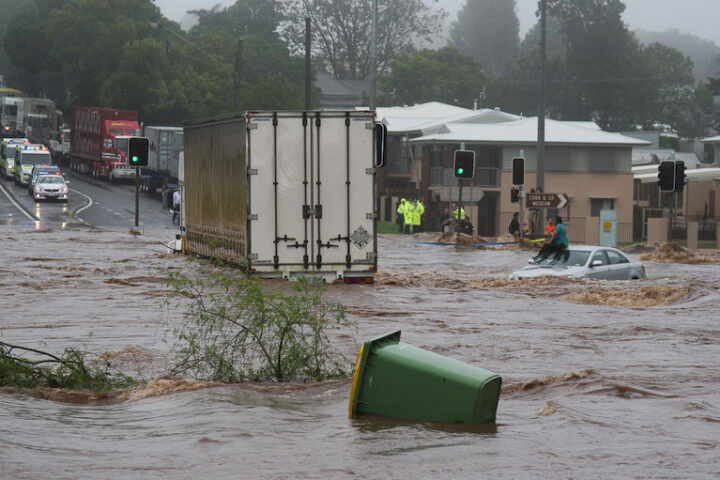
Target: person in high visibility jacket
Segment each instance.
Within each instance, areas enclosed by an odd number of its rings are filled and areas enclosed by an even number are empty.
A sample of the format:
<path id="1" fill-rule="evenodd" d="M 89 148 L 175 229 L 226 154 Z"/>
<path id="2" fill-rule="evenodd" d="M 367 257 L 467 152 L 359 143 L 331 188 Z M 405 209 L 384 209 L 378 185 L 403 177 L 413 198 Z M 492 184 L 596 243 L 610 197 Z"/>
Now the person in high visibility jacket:
<path id="1" fill-rule="evenodd" d="M 462 220 L 466 217 L 465 212 L 464 207 L 455 205 L 455 209 L 453 211 L 453 216 L 455 219 Z"/>
<path id="2" fill-rule="evenodd" d="M 407 203 L 405 198 L 401 198 L 396 211 L 397 213 L 397 222 L 400 226 L 402 230 L 404 223 L 404 214 L 406 206 L 406 202 Z"/>
<path id="3" fill-rule="evenodd" d="M 413 215 L 413 228 L 414 232 L 418 232 L 422 231 L 422 217 L 425 211 L 425 208 L 423 204 L 420 200 L 417 200 L 414 210 Z"/>
<path id="4" fill-rule="evenodd" d="M 552 218 L 549 218 L 546 225 L 544 229 L 544 235 L 547 239 L 547 237 L 551 237 L 555 228 L 555 226 Z"/>
<path id="5" fill-rule="evenodd" d="M 413 220 L 414 212 L 415 208 L 411 201 L 406 201 L 405 205 L 404 214 L 404 227 L 403 232 L 407 234 L 412 233 L 413 229 Z"/>

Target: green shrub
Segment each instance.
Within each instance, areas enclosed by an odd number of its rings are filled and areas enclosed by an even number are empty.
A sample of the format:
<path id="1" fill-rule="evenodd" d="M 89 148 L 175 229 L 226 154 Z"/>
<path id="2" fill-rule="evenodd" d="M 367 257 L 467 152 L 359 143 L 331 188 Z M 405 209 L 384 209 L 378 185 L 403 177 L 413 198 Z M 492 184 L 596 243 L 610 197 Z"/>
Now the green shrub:
<path id="1" fill-rule="evenodd" d="M 346 376 L 352 364 L 330 344 L 327 332 L 332 326 L 349 326 L 341 306 L 323 300 L 324 287 L 304 277 L 293 283 L 290 292 L 266 290 L 260 280 L 230 275 L 226 269 L 219 268 L 194 279 L 181 274 L 170 273 L 169 284 L 173 289 L 172 298 L 183 298 L 186 308 L 181 325 L 175 329 L 177 362 L 171 373 L 189 375 L 198 378 L 229 383 L 252 381 L 320 380 Z"/>

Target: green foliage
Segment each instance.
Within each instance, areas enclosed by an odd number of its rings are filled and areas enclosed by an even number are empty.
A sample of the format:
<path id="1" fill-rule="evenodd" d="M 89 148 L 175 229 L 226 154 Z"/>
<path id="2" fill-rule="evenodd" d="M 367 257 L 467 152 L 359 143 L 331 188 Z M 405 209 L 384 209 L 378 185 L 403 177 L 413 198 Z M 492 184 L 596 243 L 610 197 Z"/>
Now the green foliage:
<path id="1" fill-rule="evenodd" d="M 121 373 L 112 371 L 108 364 L 95 360 L 91 360 L 88 354 L 73 348 L 67 348 L 61 357 L 34 349 L 0 342 L 0 386 L 10 386 L 23 389 L 34 389 L 42 387 L 76 389 L 85 389 L 95 391 L 107 391 L 117 388 L 124 388 L 135 385 L 137 381 Z M 30 359 L 15 354 L 16 350 L 35 355 L 36 359 Z"/>
<path id="2" fill-rule="evenodd" d="M 289 39 L 295 51 L 303 51 L 305 35 L 305 17 L 311 18 L 312 40 L 315 58 L 335 79 L 367 79 L 370 71 L 370 52 L 372 24 L 372 3 L 365 0 L 287 0 L 286 5 L 287 20 L 282 23 L 282 35 Z M 440 32 L 445 13 L 428 7 L 422 0 L 388 0 L 378 3 L 377 26 L 377 52 L 378 72 L 387 71 L 391 63 L 399 54 L 413 52 L 417 43 L 430 42 Z"/>
<path id="3" fill-rule="evenodd" d="M 234 276 L 222 269 L 216 269 L 194 279 L 184 275 L 171 273 L 169 283 L 174 292 L 171 298 L 189 302 L 181 326 L 175 330 L 178 361 L 173 374 L 190 374 L 198 378 L 229 383 L 248 381 L 263 381 L 318 380 L 346 376 L 351 363 L 343 355 L 332 348 L 327 333 L 329 328 L 350 326 L 340 305 L 326 302 L 322 299 L 323 290 L 319 284 L 302 277 L 294 284 L 291 292 L 269 291 L 258 280 Z"/>
<path id="4" fill-rule="evenodd" d="M 389 234 L 400 233 L 400 227 L 397 223 L 385 222 L 378 222 L 377 227 L 377 232 L 381 234 Z"/>
<path id="5" fill-rule="evenodd" d="M 455 47 L 445 47 L 438 50 L 423 50 L 414 54 L 400 54 L 392 64 L 391 73 L 381 78 L 381 88 L 386 92 L 393 92 L 392 102 L 396 104 L 438 101 L 449 103 L 456 103 L 462 106 L 471 107 L 474 101 L 482 90 L 484 79 L 480 64 L 467 55 L 460 53 Z M 390 103 L 389 97 L 380 100 Z"/>
<path id="6" fill-rule="evenodd" d="M 498 74 L 503 72 L 507 64 L 514 60 L 519 48 L 519 22 L 515 12 L 516 4 L 515 0 L 478 0 L 467 2 L 458 14 L 458 20 L 452 24 L 450 35 L 450 45 L 457 47 L 463 53 L 469 55 L 481 64 L 486 73 Z"/>

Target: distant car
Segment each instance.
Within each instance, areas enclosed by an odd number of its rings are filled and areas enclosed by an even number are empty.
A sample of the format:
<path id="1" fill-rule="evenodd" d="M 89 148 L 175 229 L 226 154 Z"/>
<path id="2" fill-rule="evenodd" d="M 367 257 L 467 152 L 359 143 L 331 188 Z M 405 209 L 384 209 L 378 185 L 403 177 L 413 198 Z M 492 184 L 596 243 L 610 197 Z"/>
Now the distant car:
<path id="1" fill-rule="evenodd" d="M 625 280 L 646 278 L 645 267 L 640 263 L 629 259 L 620 251 L 614 248 L 602 246 L 571 245 L 566 251 L 535 260 L 531 260 L 530 264 L 511 273 L 511 277 L 517 279 L 531 278 L 543 276 L 567 276 L 579 278 L 590 278 L 608 280 Z"/>
<path id="2" fill-rule="evenodd" d="M 54 199 L 67 202 L 68 198 L 68 183 L 62 175 L 40 175 L 34 183 L 32 194 L 35 201 L 46 199 Z"/>
<path id="3" fill-rule="evenodd" d="M 15 157 L 14 180 L 16 185 L 24 186 L 28 185 L 30 175 L 35 165 L 52 165 L 52 160 L 48 148 L 40 144 L 21 144 L 16 147 Z"/>
<path id="4" fill-rule="evenodd" d="M 35 182 L 40 175 L 63 175 L 58 166 L 52 165 L 34 165 L 28 179 L 28 194 L 32 196 Z"/>
<path id="5" fill-rule="evenodd" d="M 12 178 L 14 174 L 15 156 L 17 144 L 26 144 L 30 142 L 25 138 L 4 138 L 0 147 L 0 176 L 7 178 Z"/>

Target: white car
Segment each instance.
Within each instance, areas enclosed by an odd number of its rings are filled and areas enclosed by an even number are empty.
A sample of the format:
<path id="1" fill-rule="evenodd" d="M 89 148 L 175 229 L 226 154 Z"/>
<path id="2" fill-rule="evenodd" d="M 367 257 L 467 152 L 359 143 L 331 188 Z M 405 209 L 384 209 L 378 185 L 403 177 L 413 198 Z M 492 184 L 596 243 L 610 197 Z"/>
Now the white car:
<path id="1" fill-rule="evenodd" d="M 68 187 L 65 178 L 61 175 L 40 175 L 37 179 L 33 187 L 32 194 L 35 201 L 46 199 L 54 199 L 67 202 L 68 198 Z"/>
<path id="2" fill-rule="evenodd" d="M 567 276 L 579 278 L 590 278 L 608 280 L 625 280 L 646 278 L 645 266 L 628 258 L 619 250 L 611 247 L 599 246 L 572 245 L 566 250 L 559 253 L 553 253 L 546 257 L 530 259 L 530 264 L 511 273 L 511 277 L 517 279 L 532 278 L 542 276 Z"/>

